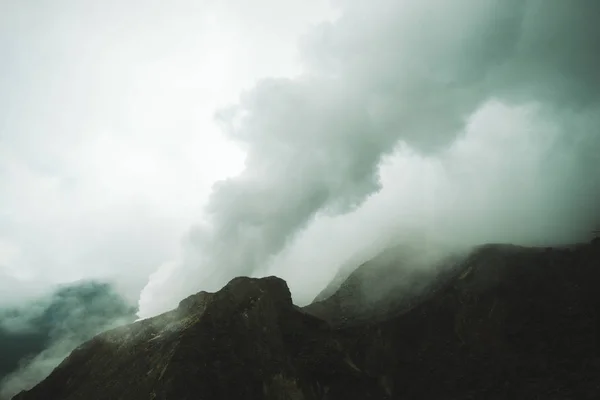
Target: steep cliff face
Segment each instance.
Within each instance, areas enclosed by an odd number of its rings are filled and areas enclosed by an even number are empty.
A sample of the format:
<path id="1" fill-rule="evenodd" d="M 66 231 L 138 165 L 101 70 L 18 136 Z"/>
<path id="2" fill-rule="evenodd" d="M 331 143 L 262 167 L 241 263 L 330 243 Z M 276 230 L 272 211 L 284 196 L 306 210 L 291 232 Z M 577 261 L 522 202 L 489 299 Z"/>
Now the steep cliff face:
<path id="1" fill-rule="evenodd" d="M 274 277 L 260 279 L 236 278 L 217 293 L 200 293 L 184 300 L 175 311 L 101 334 L 75 351 L 40 385 L 15 397 L 20 400 L 41 399 L 340 399 L 600 399 L 600 318 L 600 243 L 596 243 L 561 249 L 533 249 L 510 246 L 484 246 L 437 274 L 432 285 L 424 285 L 418 290 L 397 290 L 373 301 L 372 292 L 395 271 L 393 259 L 388 264 L 362 265 L 333 295 L 301 310 L 293 305 L 285 282 Z"/>

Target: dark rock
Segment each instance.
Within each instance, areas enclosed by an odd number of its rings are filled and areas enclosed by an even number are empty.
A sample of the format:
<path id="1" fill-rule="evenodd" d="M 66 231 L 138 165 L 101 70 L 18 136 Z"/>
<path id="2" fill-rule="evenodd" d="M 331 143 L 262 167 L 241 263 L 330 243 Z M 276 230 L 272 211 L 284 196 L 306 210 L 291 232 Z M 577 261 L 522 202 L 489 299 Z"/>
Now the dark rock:
<path id="1" fill-rule="evenodd" d="M 398 264 L 363 265 L 345 281 L 333 295 L 303 309 L 293 306 L 286 283 L 275 277 L 261 279 L 235 278 L 218 293 L 200 293 L 186 299 L 172 312 L 101 334 L 72 353 L 45 381 L 16 399 L 312 399 L 593 399 L 600 398 L 600 318 L 600 247 L 596 243 L 565 248 L 527 248 L 499 245 L 482 246 L 465 258 L 451 260 L 448 265 L 415 290 L 419 275 L 404 276 L 413 283 L 372 298 L 384 280 L 388 283 Z"/>
<path id="2" fill-rule="evenodd" d="M 600 322 L 597 316 L 600 310 L 600 251 L 590 246 L 581 246 L 575 249 L 555 249 L 549 252 L 544 249 L 531 249 L 512 246 L 484 246 L 476 251 L 462 263 L 454 275 L 446 275 L 444 284 L 420 299 L 420 303 L 401 314 L 385 321 L 338 329 L 343 342 L 360 369 L 370 374 L 385 376 L 393 385 L 393 398 L 428 399 L 536 399 L 591 399 L 600 396 L 599 366 L 597 362 L 600 352 L 599 342 Z"/>
<path id="3" fill-rule="evenodd" d="M 290 293 L 284 281 L 274 277 L 260 279 L 236 278 L 216 294 L 200 293 L 183 300 L 178 309 L 160 316 L 101 334 L 75 351 L 44 381 L 32 390 L 18 395 L 17 399 L 270 399 L 321 399 L 382 398 L 377 379 L 366 374 L 358 369 L 326 323 L 293 306 Z"/>

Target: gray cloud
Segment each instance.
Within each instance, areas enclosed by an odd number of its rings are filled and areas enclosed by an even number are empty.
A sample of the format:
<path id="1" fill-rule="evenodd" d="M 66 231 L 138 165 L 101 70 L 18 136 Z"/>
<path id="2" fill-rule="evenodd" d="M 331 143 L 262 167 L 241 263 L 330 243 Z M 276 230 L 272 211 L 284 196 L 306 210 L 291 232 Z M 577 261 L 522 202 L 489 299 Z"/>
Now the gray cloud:
<path id="1" fill-rule="evenodd" d="M 400 244 L 417 250 L 417 256 L 434 263 L 449 252 L 462 251 L 480 243 L 519 243 L 525 245 L 549 245 L 589 239 L 590 232 L 600 219 L 596 217 L 600 200 L 599 180 L 593 173 L 598 167 L 598 140 L 591 135 L 577 145 L 566 145 L 564 133 L 541 107 L 532 104 L 516 106 L 490 100 L 469 119 L 464 133 L 448 148 L 434 154 L 419 153 L 405 145 L 399 146 L 392 156 L 385 157 L 379 168 L 381 190 L 367 198 L 359 208 L 349 214 L 335 215 L 319 213 L 294 241 L 269 263 L 268 274 L 279 274 L 289 282 L 296 302 L 302 304 L 310 302 L 325 284 L 334 277 L 339 267 L 351 270 L 389 246 Z M 578 131 L 572 123 L 569 131 L 586 138 L 587 126 L 580 126 Z M 593 122 L 593 115 L 581 115 L 579 121 Z M 398 259 L 398 266 L 423 268 L 423 264 L 412 266 Z"/>
<path id="2" fill-rule="evenodd" d="M 177 254 L 181 238 L 194 220 L 199 220 L 213 181 L 237 173 L 243 165 L 243 154 L 222 135 L 212 118 L 215 109 L 236 100 L 238 91 L 264 76 L 278 76 L 294 73 L 297 49 L 289 44 L 308 23 L 328 17 L 327 0 L 311 0 L 282 3 L 274 0 L 258 0 L 250 4 L 243 0 L 104 1 L 54 0 L 0 2 L 0 197 L 0 305 L 22 301 L 53 286 L 83 279 L 112 280 L 122 294 L 135 301 L 154 268 Z M 279 16 L 273 24 L 272 13 Z"/>
<path id="3" fill-rule="evenodd" d="M 445 196 L 464 190 L 482 198 L 498 196 L 479 202 L 487 206 L 477 210 L 478 202 L 454 203 L 453 207 L 437 207 L 437 223 L 462 224 L 461 216 L 470 223 L 463 241 L 474 242 L 495 236 L 518 241 L 544 241 L 557 238 L 539 227 L 524 235 L 477 235 L 482 231 L 508 232 L 529 213 L 546 222 L 545 228 L 566 231 L 561 240 L 577 240 L 597 210 L 599 133 L 597 121 L 600 61 L 596 49 L 600 36 L 594 16 L 600 12 L 600 4 L 592 0 L 559 1 L 441 0 L 371 1 L 339 0 L 340 18 L 311 30 L 302 43 L 305 72 L 295 79 L 266 79 L 241 97 L 240 103 L 218 115 L 228 135 L 247 150 L 246 168 L 241 174 L 217 185 L 208 203 L 206 221 L 192 231 L 187 250 L 167 277 L 155 275 L 141 296 L 142 314 L 171 305 L 185 292 L 219 286 L 234 275 L 260 273 L 320 215 L 347 213 L 363 206 L 365 200 L 382 189 L 379 163 L 403 142 L 419 154 L 435 157 L 445 171 L 433 185 Z M 482 114 L 476 130 L 480 138 L 493 135 L 501 142 L 485 141 L 475 153 L 464 154 L 466 161 L 495 156 L 501 160 L 464 179 L 452 177 L 452 166 L 468 176 L 471 166 L 460 160 L 460 141 L 466 137 L 477 145 L 467 123 Z M 515 118 L 514 130 L 525 128 L 520 138 L 485 132 L 502 123 L 501 117 Z M 527 191 L 527 196 L 508 196 L 498 189 L 512 190 L 506 179 L 518 179 L 520 174 L 541 181 L 513 186 Z M 481 113 L 493 101 L 510 108 L 529 107 L 524 118 L 517 112 Z M 490 217 L 495 211 L 491 204 L 502 210 L 503 220 Z M 158 293 L 174 298 L 157 301 Z M 500 143 L 506 154 L 494 152 Z M 536 204 L 545 211 L 536 215 Z M 521 210 L 510 215 L 510 206 Z M 479 215 L 479 223 L 469 215 Z M 562 211 L 555 216 L 549 210 Z"/>

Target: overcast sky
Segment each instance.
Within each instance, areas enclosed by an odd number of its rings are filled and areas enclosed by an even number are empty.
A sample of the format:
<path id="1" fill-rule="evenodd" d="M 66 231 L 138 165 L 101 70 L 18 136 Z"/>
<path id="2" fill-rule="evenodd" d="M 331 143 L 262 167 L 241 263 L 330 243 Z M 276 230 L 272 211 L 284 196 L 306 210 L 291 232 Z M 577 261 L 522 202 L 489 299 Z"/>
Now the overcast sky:
<path id="1" fill-rule="evenodd" d="M 251 86 L 258 77 L 292 75 L 299 71 L 295 41 L 310 24 L 331 17 L 331 11 L 325 0 L 286 2 L 260 0 L 256 2 L 234 1 L 158 1 L 0 0 L 0 302 L 24 296 L 26 292 L 55 283 L 93 276 L 115 280 L 135 301 L 149 274 L 165 261 L 174 257 L 184 233 L 200 215 L 213 181 L 241 171 L 244 154 L 223 136 L 212 120 L 217 107 L 236 102 L 240 91 Z"/>
<path id="2" fill-rule="evenodd" d="M 495 241 L 541 244 L 582 240 L 598 217 L 600 154 L 598 98 L 600 91 L 597 18 L 600 3 L 595 0 L 348 0 L 166 1 L 0 0 L 0 302 L 16 301 L 56 283 L 94 277 L 110 280 L 133 301 L 140 300 L 140 316 L 149 316 L 173 306 L 185 295 L 204 289 L 215 289 L 236 275 L 278 274 L 287 279 L 300 304 L 315 295 L 353 253 L 391 241 L 451 242 L 455 247 Z"/>

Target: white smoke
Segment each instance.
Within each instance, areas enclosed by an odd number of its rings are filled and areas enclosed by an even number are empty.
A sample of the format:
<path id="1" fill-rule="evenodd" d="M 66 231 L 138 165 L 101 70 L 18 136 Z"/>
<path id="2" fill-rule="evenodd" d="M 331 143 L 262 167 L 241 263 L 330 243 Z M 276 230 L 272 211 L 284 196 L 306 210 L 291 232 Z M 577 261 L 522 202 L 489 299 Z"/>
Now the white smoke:
<path id="1" fill-rule="evenodd" d="M 179 259 L 151 278 L 140 298 L 140 316 L 148 316 L 175 305 L 180 298 L 199 289 L 216 289 L 234 276 L 270 272 L 291 276 L 330 276 L 339 263 L 326 266 L 317 260 L 340 261 L 339 252 L 379 236 L 435 235 L 462 245 L 494 241 L 545 243 L 580 239 L 598 214 L 599 187 L 598 180 L 600 146 L 598 96 L 600 88 L 600 57 L 596 49 L 600 36 L 594 16 L 600 12 L 600 3 L 592 0 L 508 0 L 433 0 L 375 1 L 339 0 L 340 18 L 311 30 L 302 43 L 305 72 L 295 79 L 266 79 L 241 97 L 239 104 L 221 112 L 218 117 L 228 135 L 240 143 L 247 153 L 245 170 L 238 176 L 216 184 L 206 210 L 206 220 L 193 229 Z M 291 256 L 295 246 L 305 246 L 313 229 L 333 230 L 335 225 L 344 227 L 339 250 L 329 251 L 327 242 L 314 242 L 310 250 L 313 264 L 301 266 Z M 304 279 L 322 287 L 327 282 Z"/>

